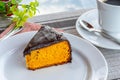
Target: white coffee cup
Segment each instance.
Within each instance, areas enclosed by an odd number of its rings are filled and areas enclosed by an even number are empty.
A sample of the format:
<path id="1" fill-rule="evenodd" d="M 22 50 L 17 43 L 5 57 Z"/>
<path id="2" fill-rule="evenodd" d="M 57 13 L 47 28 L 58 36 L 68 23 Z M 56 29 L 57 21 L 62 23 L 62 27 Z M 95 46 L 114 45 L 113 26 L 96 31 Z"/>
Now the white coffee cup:
<path id="1" fill-rule="evenodd" d="M 116 5 L 109 4 L 104 2 L 104 0 L 97 0 L 98 9 L 99 23 L 103 30 L 107 32 L 105 33 L 112 34 L 113 35 L 114 33 L 114 35 L 119 34 L 120 34 L 120 6 Z"/>

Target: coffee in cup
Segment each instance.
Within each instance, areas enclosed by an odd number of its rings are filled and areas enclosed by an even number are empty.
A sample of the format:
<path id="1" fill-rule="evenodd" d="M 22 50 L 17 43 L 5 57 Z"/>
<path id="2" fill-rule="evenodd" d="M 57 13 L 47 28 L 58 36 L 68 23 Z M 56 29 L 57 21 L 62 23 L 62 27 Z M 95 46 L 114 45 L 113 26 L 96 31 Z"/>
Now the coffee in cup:
<path id="1" fill-rule="evenodd" d="M 111 5 L 115 5 L 120 6 L 120 0 L 106 0 L 103 2 Z"/>

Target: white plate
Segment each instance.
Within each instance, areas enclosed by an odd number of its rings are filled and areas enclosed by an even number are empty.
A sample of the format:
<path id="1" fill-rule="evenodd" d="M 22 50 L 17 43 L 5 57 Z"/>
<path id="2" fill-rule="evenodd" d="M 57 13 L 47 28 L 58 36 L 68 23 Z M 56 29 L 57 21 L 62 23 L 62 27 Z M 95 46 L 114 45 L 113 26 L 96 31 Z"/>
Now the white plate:
<path id="1" fill-rule="evenodd" d="M 67 37 L 71 44 L 72 48 L 72 63 L 56 66 L 40 69 L 34 71 L 26 69 L 25 65 L 25 61 L 23 55 L 23 51 L 25 47 L 28 43 L 31 38 L 33 37 L 36 32 L 29 32 L 25 33 L 19 34 L 5 40 L 0 42 L 0 80 L 106 80 L 107 75 L 108 73 L 108 69 L 106 61 L 104 57 L 101 52 L 88 42 L 80 38 L 70 34 L 65 33 L 63 34 Z"/>
<path id="2" fill-rule="evenodd" d="M 87 12 L 80 16 L 76 22 L 76 28 L 78 32 L 81 36 L 95 45 L 103 48 L 112 49 L 120 49 L 120 45 L 119 45 L 112 41 L 108 39 L 107 39 L 100 35 L 95 33 L 89 32 L 85 30 L 82 28 L 81 27 L 78 22 L 81 20 L 84 20 L 88 22 L 93 25 L 96 29 L 100 29 L 101 28 L 99 24 L 98 23 L 98 13 L 97 9 L 93 9 L 95 10 L 91 10 Z"/>

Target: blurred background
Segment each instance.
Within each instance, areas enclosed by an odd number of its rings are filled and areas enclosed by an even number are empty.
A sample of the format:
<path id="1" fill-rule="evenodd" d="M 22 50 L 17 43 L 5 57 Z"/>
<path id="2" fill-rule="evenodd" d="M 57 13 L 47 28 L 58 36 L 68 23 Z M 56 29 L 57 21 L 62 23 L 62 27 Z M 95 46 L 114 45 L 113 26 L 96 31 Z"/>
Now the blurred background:
<path id="1" fill-rule="evenodd" d="M 96 8 L 96 0 L 38 0 L 39 2 L 39 8 L 38 6 L 39 13 L 38 11 L 36 15 L 42 15 L 55 13 L 64 12 L 68 12 L 66 11 L 72 12 L 76 10 L 85 9 Z M 12 14 L 13 13 L 9 12 L 10 4 L 6 6 L 4 5 L 7 5 L 2 2 L 0 4 L 0 27 L 3 27 L 3 29 L 1 28 L 2 29 L 1 32 L 4 28 L 5 27 L 11 23 L 11 20 L 10 19 L 5 17 L 4 15 L 3 17 L 4 13 L 6 14 L 7 11 L 7 16 L 11 16 Z M 23 1 L 19 4 L 27 4 L 31 2 L 32 1 L 34 0 L 21 0 Z M 10 1 L 8 0 L 0 0 L 0 1 Z M 1 14 L 1 10 L 2 12 L 3 14 Z"/>
<path id="2" fill-rule="evenodd" d="M 95 8 L 96 6 L 96 0 L 38 0 L 40 4 L 38 8 L 40 12 L 41 13 L 37 13 L 37 15 L 41 15 L 54 13 L 58 12 L 71 11 L 82 9 L 84 9 Z M 32 0 L 23 0 L 22 3 L 26 3 L 26 4 L 30 2 L 30 1 L 34 1 Z"/>

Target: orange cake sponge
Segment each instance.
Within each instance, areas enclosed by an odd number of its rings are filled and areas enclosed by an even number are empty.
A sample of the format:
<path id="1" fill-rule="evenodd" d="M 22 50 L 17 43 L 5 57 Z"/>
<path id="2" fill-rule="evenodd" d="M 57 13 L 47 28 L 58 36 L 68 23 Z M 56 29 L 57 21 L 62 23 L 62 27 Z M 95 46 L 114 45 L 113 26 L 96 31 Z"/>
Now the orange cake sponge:
<path id="1" fill-rule="evenodd" d="M 50 66 L 62 64 L 66 63 L 71 62 L 71 47 L 69 42 L 62 34 L 57 32 L 50 27 L 48 26 L 42 26 L 41 28 L 31 40 L 25 49 L 23 53 L 24 53 L 25 58 L 26 62 L 26 67 L 29 69 L 34 70 L 40 68 L 48 67 Z"/>

